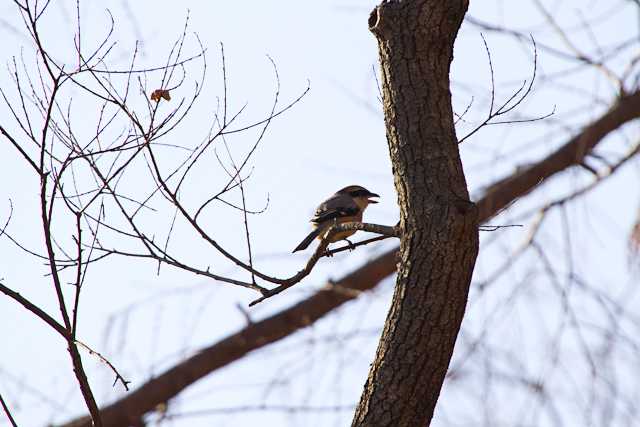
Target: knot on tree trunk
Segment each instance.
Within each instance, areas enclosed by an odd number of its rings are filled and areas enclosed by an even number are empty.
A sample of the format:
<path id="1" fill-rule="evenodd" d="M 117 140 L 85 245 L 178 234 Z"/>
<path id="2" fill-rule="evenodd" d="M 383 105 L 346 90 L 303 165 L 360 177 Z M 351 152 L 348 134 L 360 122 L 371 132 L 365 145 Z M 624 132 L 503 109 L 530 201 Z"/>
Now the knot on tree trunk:
<path id="1" fill-rule="evenodd" d="M 368 25 L 369 29 L 376 37 L 380 37 L 384 32 L 393 28 L 395 19 L 392 16 L 393 10 L 397 10 L 401 6 L 398 1 L 384 1 L 374 8 L 371 12 L 368 19 Z"/>
<path id="2" fill-rule="evenodd" d="M 380 14 L 378 10 L 380 6 L 376 6 L 371 12 L 368 19 L 368 27 L 371 32 L 377 35 L 379 33 L 380 27 L 379 29 L 380 19 Z"/>
<path id="3" fill-rule="evenodd" d="M 420 31 L 426 35 L 430 33 L 429 38 L 434 42 L 443 42 L 446 46 L 453 41 L 448 39 L 455 36 L 458 31 L 450 32 L 451 27 L 459 28 L 464 14 L 459 11 L 467 11 L 469 0 L 461 0 L 451 1 L 441 3 L 425 0 L 409 2 L 400 0 L 384 0 L 371 11 L 368 20 L 368 28 L 377 38 L 389 31 L 394 30 L 405 33 L 408 24 L 409 32 Z M 444 26 L 440 18 L 444 18 L 446 23 Z"/>

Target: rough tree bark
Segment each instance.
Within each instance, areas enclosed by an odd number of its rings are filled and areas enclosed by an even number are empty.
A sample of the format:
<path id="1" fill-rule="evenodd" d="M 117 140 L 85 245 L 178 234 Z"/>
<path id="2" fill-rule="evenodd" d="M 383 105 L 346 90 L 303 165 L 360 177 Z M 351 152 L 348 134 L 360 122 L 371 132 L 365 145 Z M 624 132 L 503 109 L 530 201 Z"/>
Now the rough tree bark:
<path id="1" fill-rule="evenodd" d="M 353 420 L 353 426 L 423 426 L 429 424 L 442 386 L 465 310 L 470 282 L 478 250 L 478 213 L 475 205 L 470 202 L 460 158 L 453 120 L 449 82 L 450 63 L 453 57 L 453 44 L 468 5 L 468 1 L 417 0 L 413 1 L 384 1 L 371 14 L 368 25 L 378 41 L 382 77 L 385 120 L 396 189 L 398 193 L 402 231 L 397 281 L 391 307 L 371 370 Z"/>

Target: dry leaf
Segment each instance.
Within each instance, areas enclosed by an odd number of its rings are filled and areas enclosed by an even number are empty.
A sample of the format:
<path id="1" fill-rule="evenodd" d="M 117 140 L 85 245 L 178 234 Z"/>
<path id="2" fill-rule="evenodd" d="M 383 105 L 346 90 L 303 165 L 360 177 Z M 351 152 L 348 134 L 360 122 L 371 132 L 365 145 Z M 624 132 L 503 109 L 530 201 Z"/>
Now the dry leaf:
<path id="1" fill-rule="evenodd" d="M 170 101 L 171 97 L 170 98 L 169 90 L 159 89 L 157 89 L 152 92 L 150 99 L 153 101 L 159 102 L 161 98 L 167 100 L 165 101 Z"/>

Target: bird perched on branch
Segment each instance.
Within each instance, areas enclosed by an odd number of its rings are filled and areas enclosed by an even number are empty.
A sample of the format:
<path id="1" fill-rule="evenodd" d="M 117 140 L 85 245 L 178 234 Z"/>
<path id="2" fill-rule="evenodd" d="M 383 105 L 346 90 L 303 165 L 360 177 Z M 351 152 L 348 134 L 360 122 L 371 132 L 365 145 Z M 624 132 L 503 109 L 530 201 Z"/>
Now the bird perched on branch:
<path id="1" fill-rule="evenodd" d="M 376 200 L 371 200 L 370 197 L 379 197 L 379 195 L 371 192 L 362 186 L 354 185 L 350 185 L 340 190 L 320 204 L 316 210 L 314 217 L 311 220 L 315 228 L 293 251 L 294 252 L 306 249 L 316 237 L 321 240 L 325 238 L 327 232 L 332 225 L 351 222 L 362 222 L 363 213 L 369 204 L 378 203 Z M 346 238 L 355 233 L 355 230 L 350 230 L 337 233 L 330 237 L 329 243 L 345 240 L 351 245 L 353 244 Z"/>

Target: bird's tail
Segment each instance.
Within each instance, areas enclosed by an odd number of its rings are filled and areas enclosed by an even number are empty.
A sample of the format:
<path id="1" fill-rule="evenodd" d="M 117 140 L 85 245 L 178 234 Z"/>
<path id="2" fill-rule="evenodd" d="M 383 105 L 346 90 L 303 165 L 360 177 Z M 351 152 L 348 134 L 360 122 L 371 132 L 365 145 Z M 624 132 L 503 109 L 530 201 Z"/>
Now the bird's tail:
<path id="1" fill-rule="evenodd" d="M 292 251 L 293 253 L 299 251 L 306 249 L 316 237 L 317 237 L 326 229 L 323 227 L 318 227 L 305 237 L 301 243 Z"/>

